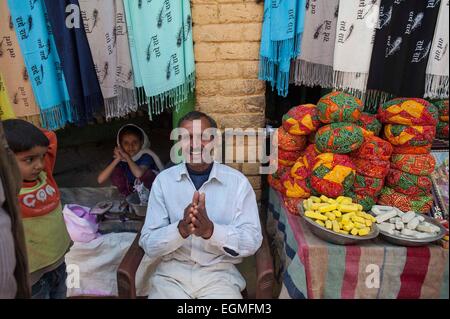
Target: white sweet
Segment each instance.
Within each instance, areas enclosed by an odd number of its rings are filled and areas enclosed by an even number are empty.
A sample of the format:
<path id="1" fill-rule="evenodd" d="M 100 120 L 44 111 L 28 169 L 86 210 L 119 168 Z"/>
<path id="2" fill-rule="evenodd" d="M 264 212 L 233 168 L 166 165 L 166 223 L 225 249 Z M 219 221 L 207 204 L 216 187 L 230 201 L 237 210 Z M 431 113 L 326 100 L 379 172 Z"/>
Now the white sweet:
<path id="1" fill-rule="evenodd" d="M 410 211 L 408 212 L 401 217 L 402 218 L 402 222 L 405 223 L 409 223 L 416 215 L 416 213 L 412 211 Z"/>
<path id="2" fill-rule="evenodd" d="M 395 222 L 395 227 L 397 230 L 401 230 L 404 229 L 404 224 L 401 220 L 400 218 L 399 220 Z"/>
<path id="3" fill-rule="evenodd" d="M 393 207 L 393 209 L 397 212 L 397 216 L 401 217 L 406 214 L 398 208 L 397 207 Z"/>
<path id="4" fill-rule="evenodd" d="M 376 219 L 377 223 L 381 223 L 387 221 L 392 218 L 397 216 L 397 212 L 396 211 L 393 211 L 379 215 L 377 215 Z"/>
<path id="5" fill-rule="evenodd" d="M 390 223 L 382 222 L 384 223 L 379 224 L 378 227 L 381 231 L 390 232 L 395 230 L 395 225 Z"/>
<path id="6" fill-rule="evenodd" d="M 418 217 L 416 217 L 414 218 L 408 222 L 406 226 L 408 229 L 415 230 L 417 226 L 418 226 L 420 222 Z"/>
<path id="7" fill-rule="evenodd" d="M 430 224 L 426 222 L 424 223 L 420 223 L 416 228 L 417 231 L 428 233 L 435 233 L 436 231 L 435 226 Z"/>
<path id="8" fill-rule="evenodd" d="M 390 206 L 375 205 L 373 206 L 372 206 L 371 210 L 376 216 L 391 212 L 395 209 L 394 208 Z"/>

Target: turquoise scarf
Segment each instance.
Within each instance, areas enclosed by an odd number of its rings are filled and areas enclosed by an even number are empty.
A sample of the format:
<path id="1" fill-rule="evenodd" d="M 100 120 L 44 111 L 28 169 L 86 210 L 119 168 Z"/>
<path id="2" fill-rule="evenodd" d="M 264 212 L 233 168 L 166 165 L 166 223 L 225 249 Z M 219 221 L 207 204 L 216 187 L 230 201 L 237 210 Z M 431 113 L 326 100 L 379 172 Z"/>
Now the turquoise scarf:
<path id="1" fill-rule="evenodd" d="M 65 79 L 49 22 L 47 18 L 47 14 L 43 0 L 32 0 L 28 1 L 8 0 L 8 3 L 21 50 L 24 58 L 29 78 L 41 113 L 42 126 L 51 130 L 55 130 L 62 127 L 68 122 L 72 122 L 73 118 L 72 109 Z"/>
<path id="2" fill-rule="evenodd" d="M 139 104 L 148 103 L 150 116 L 163 112 L 167 108 L 178 107 L 189 98 L 189 93 L 193 92 L 195 85 L 195 67 L 192 34 L 192 19 L 189 0 L 158 0 L 146 1 L 124 0 L 124 4 L 129 36 L 132 61 L 135 77 L 135 85 L 138 89 L 138 98 Z"/>
<path id="3" fill-rule="evenodd" d="M 259 79 L 269 81 L 273 89 L 277 88 L 278 94 L 282 96 L 286 96 L 288 92 L 291 60 L 297 57 L 300 53 L 301 41 L 304 28 L 304 21 L 306 0 L 265 0 L 264 7 L 264 14 L 260 52 Z"/>

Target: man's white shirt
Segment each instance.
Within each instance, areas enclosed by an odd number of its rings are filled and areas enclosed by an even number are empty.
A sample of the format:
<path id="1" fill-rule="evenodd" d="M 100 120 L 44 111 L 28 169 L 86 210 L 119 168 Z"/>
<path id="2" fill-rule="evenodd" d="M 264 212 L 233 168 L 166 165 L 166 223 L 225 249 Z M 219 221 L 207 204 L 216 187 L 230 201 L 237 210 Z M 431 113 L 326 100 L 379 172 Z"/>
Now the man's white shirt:
<path id="1" fill-rule="evenodd" d="M 192 234 L 184 240 L 178 231 L 178 222 L 184 218 L 184 210 L 191 202 L 196 189 L 190 178 L 185 163 L 179 164 L 163 171 L 156 177 L 151 189 L 145 223 L 142 229 L 139 243 L 149 257 L 156 258 L 161 257 L 165 260 L 175 259 L 181 261 L 194 262 L 204 266 L 213 265 L 221 262 L 240 263 L 243 257 L 253 255 L 261 245 L 262 241 L 261 227 L 255 193 L 247 178 L 240 172 L 228 166 L 215 162 L 208 179 L 198 191 L 206 195 L 206 208 L 209 219 L 214 223 L 214 232 L 210 239 L 206 240 Z"/>

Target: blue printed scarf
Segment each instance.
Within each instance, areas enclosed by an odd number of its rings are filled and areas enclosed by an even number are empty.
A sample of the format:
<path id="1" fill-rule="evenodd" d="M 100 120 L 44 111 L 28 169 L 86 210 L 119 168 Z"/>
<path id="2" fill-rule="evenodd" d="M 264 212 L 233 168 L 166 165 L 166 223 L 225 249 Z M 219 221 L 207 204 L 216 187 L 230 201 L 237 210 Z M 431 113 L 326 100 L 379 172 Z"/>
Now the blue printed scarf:
<path id="1" fill-rule="evenodd" d="M 264 14 L 260 54 L 259 79 L 267 81 L 271 83 L 273 89 L 277 89 L 279 95 L 283 96 L 287 96 L 289 83 L 291 59 L 295 58 L 300 54 L 301 40 L 304 28 L 304 21 L 306 0 L 265 0 L 264 7 Z"/>
<path id="2" fill-rule="evenodd" d="M 64 127 L 67 122 L 72 122 L 74 117 L 69 95 L 64 75 L 49 22 L 47 18 L 47 14 L 43 0 L 34 0 L 26 1 L 8 0 L 9 7 L 21 50 L 23 55 L 36 100 L 41 112 L 41 118 L 43 127 L 52 130 Z"/>

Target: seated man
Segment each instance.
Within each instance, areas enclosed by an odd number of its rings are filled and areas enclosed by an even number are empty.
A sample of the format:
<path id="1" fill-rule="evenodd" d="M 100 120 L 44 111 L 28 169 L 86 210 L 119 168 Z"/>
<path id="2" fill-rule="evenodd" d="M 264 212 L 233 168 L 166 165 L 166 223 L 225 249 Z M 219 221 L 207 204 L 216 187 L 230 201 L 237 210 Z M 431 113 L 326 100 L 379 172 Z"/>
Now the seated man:
<path id="1" fill-rule="evenodd" d="M 220 163 L 207 161 L 201 156 L 205 148 L 214 139 L 204 140 L 196 139 L 195 130 L 200 126 L 200 133 L 209 128 L 217 128 L 215 121 L 204 113 L 192 111 L 179 120 L 179 127 L 189 133 L 189 139 L 182 139 L 181 144 L 185 161 L 162 172 L 156 177 L 151 190 L 147 215 L 140 240 L 140 245 L 150 257 L 163 257 L 151 279 L 152 288 L 148 297 L 154 299 L 166 298 L 181 299 L 199 298 L 222 299 L 242 299 L 241 292 L 245 287 L 245 281 L 235 266 L 242 261 L 243 257 L 253 255 L 262 244 L 262 234 L 255 194 L 247 178 L 238 171 Z M 186 159 L 194 157 L 194 163 Z"/>

